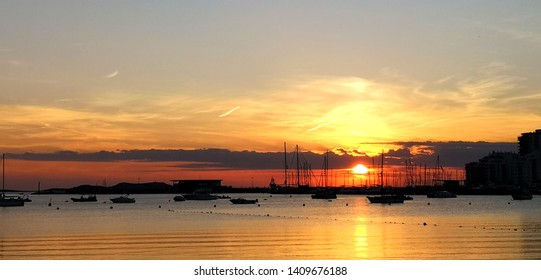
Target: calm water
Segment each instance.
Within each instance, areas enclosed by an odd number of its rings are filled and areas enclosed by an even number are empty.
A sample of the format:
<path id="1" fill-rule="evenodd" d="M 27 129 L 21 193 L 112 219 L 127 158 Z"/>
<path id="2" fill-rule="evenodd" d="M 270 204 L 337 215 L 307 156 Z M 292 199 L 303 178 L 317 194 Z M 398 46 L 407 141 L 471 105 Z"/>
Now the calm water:
<path id="1" fill-rule="evenodd" d="M 115 195 L 100 195 L 95 203 L 73 203 L 70 195 L 30 196 L 34 200 L 23 207 L 0 208 L 0 259 L 297 259 L 301 260 L 324 259 L 541 259 L 541 197 L 536 196 L 530 201 L 512 201 L 510 196 L 461 196 L 455 199 L 434 199 L 418 196 L 402 205 L 370 205 L 365 196 L 342 196 L 330 202 L 325 200 L 312 200 L 309 195 L 242 194 L 247 198 L 259 198 L 260 205 L 233 205 L 227 200 L 174 202 L 171 195 L 133 195 L 138 201 L 134 204 L 113 204 L 108 200 Z"/>

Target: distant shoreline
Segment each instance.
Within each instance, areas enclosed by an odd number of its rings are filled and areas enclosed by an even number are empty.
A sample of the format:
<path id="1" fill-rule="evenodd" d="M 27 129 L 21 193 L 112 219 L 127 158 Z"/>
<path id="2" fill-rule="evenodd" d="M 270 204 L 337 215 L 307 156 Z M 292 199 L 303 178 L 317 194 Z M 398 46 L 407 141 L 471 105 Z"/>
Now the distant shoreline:
<path id="1" fill-rule="evenodd" d="M 191 193 L 194 190 L 184 190 L 175 188 L 171 185 L 161 182 L 154 182 L 150 183 L 121 183 L 110 187 L 91 185 L 82 185 L 70 188 L 55 188 L 38 191 L 5 190 L 7 192 L 31 192 L 32 195 L 71 194 L 177 194 Z M 458 195 L 510 195 L 518 189 L 514 187 L 486 188 L 455 187 L 447 188 L 440 186 L 416 186 L 414 187 L 330 187 L 324 188 L 332 190 L 340 195 L 370 195 L 386 193 L 400 193 L 410 195 L 425 195 L 431 192 L 443 190 L 450 191 Z M 257 193 L 280 194 L 311 194 L 322 187 L 289 187 L 271 191 L 270 187 L 242 187 L 222 186 L 212 189 L 212 193 Z M 532 194 L 540 194 L 539 190 L 533 190 Z"/>

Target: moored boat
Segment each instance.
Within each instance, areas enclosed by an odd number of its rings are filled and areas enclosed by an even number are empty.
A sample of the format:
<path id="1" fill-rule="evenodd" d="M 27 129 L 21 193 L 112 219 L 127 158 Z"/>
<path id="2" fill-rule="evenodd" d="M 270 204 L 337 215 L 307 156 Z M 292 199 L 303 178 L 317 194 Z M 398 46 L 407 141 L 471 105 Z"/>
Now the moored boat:
<path id="1" fill-rule="evenodd" d="M 367 196 L 367 198 L 371 204 L 389 204 L 404 203 L 404 200 L 408 199 L 403 194 L 385 193 L 380 194 L 382 195 L 372 196 Z M 381 191 L 384 192 L 384 176 L 383 168 L 384 162 L 384 154 L 382 150 L 381 157 L 381 170 L 380 174 L 381 186 Z"/>
<path id="2" fill-rule="evenodd" d="M 457 197 L 456 194 L 453 193 L 448 191 L 436 191 L 434 192 L 428 193 L 427 196 L 429 198 L 455 198 Z"/>
<path id="3" fill-rule="evenodd" d="M 187 200 L 214 200 L 218 199 L 218 197 L 214 195 L 210 194 L 210 190 L 206 189 L 199 189 L 189 194 L 184 194 L 183 197 Z"/>
<path id="4" fill-rule="evenodd" d="M 109 199 L 114 203 L 135 203 L 135 198 L 131 198 L 127 196 L 129 195 L 125 195 L 118 197 Z"/>
<path id="5" fill-rule="evenodd" d="M 254 204 L 258 202 L 258 199 L 247 199 L 240 197 L 241 198 L 230 199 L 230 202 L 234 204 Z"/>
<path id="6" fill-rule="evenodd" d="M 181 195 L 178 195 L 174 197 L 173 200 L 176 201 L 185 201 L 186 199 L 185 197 Z"/>
<path id="7" fill-rule="evenodd" d="M 18 197 L 8 197 L 3 194 L 0 197 L 0 207 L 5 207 L 20 206 L 24 206 L 24 200 L 23 200 Z"/>
<path id="8" fill-rule="evenodd" d="M 371 203 L 388 204 L 403 203 L 406 198 L 404 195 L 390 194 L 381 194 L 383 195 L 375 196 L 367 196 L 367 198 L 370 202 Z"/>
<path id="9" fill-rule="evenodd" d="M 70 199 L 74 202 L 96 202 L 97 200 L 97 199 L 96 195 L 83 195 L 79 198 L 72 198 Z"/>
<path id="10" fill-rule="evenodd" d="M 319 190 L 315 192 L 315 193 L 311 195 L 312 199 L 336 199 L 337 197 L 336 192 L 335 192 L 332 190 Z"/>
<path id="11" fill-rule="evenodd" d="M 521 190 L 512 194 L 513 201 L 514 200 L 531 200 L 533 197 L 533 195 L 529 192 L 525 190 Z"/>
<path id="12" fill-rule="evenodd" d="M 19 197 L 10 197 L 6 196 L 4 191 L 5 189 L 4 184 L 5 186 L 5 154 L 3 154 L 2 159 L 2 193 L 0 197 L 0 207 L 9 207 L 20 206 L 24 206 L 25 202 L 23 198 Z"/>

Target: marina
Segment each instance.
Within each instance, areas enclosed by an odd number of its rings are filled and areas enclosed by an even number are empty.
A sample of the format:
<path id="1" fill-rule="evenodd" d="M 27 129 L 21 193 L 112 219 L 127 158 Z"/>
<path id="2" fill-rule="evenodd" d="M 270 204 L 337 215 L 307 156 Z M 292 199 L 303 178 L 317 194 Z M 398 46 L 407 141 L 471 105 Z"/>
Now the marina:
<path id="1" fill-rule="evenodd" d="M 122 259 L 218 260 L 245 259 L 265 260 L 278 259 L 313 260 L 318 259 L 340 260 L 353 259 L 388 260 L 431 260 L 435 259 L 468 260 L 472 259 L 507 260 L 541 259 L 541 198 L 535 194 L 532 200 L 515 201 L 509 196 L 477 196 L 461 195 L 454 199 L 436 199 L 417 194 L 410 200 L 397 204 L 371 204 L 365 195 L 342 195 L 332 201 L 313 199 L 308 194 L 290 195 L 245 193 L 241 196 L 248 200 L 258 200 L 258 207 L 239 207 L 224 199 L 204 201 L 191 200 L 176 204 L 171 194 L 133 194 L 138 203 L 114 204 L 105 197 L 98 197 L 98 203 L 77 203 L 70 201 L 70 195 L 32 195 L 32 202 L 22 207 L 0 208 L 0 259 L 103 259 L 107 260 Z"/>

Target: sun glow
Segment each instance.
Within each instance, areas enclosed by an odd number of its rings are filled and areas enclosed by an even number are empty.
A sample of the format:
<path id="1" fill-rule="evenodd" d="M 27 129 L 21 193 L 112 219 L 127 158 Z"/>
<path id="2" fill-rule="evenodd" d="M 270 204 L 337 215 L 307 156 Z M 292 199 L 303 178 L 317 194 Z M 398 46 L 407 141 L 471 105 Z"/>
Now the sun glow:
<path id="1" fill-rule="evenodd" d="M 369 173 L 368 172 L 368 168 L 365 165 L 361 164 L 357 164 L 356 166 L 352 168 L 352 172 L 355 174 L 360 174 L 360 175 Z"/>

